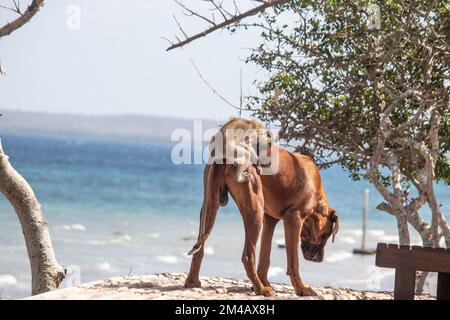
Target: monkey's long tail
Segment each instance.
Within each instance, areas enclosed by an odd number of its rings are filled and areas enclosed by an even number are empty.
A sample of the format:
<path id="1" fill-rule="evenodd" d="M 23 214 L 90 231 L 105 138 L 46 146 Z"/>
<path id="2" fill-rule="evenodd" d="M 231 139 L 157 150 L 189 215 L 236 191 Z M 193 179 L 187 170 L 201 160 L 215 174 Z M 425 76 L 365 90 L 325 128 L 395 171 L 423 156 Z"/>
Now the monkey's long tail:
<path id="1" fill-rule="evenodd" d="M 212 231 L 219 206 L 222 202 L 223 206 L 223 198 L 222 194 L 226 186 L 223 186 L 223 182 L 219 171 L 224 169 L 222 166 L 220 170 L 216 163 L 206 165 L 204 173 L 204 195 L 203 204 L 200 213 L 200 222 L 198 238 L 197 242 L 187 255 L 192 255 L 198 253 L 202 248 L 205 242 Z"/>

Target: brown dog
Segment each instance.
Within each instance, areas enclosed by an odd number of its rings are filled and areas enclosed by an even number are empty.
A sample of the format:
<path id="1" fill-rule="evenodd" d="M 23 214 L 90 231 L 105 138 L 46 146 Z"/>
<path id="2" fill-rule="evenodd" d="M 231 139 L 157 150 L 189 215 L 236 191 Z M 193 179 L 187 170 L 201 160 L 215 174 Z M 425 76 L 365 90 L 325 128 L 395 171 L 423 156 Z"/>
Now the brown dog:
<path id="1" fill-rule="evenodd" d="M 253 285 L 254 290 L 257 295 L 271 296 L 274 292 L 267 278 L 270 261 L 271 243 L 275 227 L 279 219 L 284 221 L 287 261 L 287 272 L 298 296 L 316 295 L 311 288 L 303 284 L 299 275 L 298 246 L 301 237 L 301 248 L 305 259 L 318 262 L 322 261 L 324 253 L 324 247 L 331 234 L 334 238 L 339 228 L 338 217 L 335 210 L 330 208 L 321 181 L 319 170 L 311 159 L 296 153 L 291 153 L 272 145 L 271 153 L 279 152 L 278 163 L 278 172 L 272 175 L 259 175 L 254 167 L 250 167 L 251 180 L 245 183 L 239 183 L 234 179 L 236 167 L 232 165 L 212 163 L 206 166 L 204 173 L 204 200 L 201 212 L 201 224 L 197 243 L 191 251 L 193 255 L 190 271 L 185 283 L 185 287 L 200 287 L 199 273 L 202 259 L 204 254 L 204 244 L 212 230 L 219 206 L 228 203 L 228 192 L 230 192 L 240 211 L 245 227 L 245 242 L 242 259 L 247 274 Z M 256 245 L 262 229 L 262 237 L 258 268 L 256 268 Z"/>

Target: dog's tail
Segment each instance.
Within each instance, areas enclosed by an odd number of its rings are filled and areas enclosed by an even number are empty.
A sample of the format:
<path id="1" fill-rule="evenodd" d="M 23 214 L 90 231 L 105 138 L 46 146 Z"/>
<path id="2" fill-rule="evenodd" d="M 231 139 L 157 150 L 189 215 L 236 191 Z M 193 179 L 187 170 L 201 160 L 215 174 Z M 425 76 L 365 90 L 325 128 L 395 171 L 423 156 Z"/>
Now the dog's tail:
<path id="1" fill-rule="evenodd" d="M 204 181 L 204 195 L 203 204 L 200 213 L 200 222 L 198 238 L 197 242 L 187 255 L 192 255 L 198 253 L 202 248 L 204 244 L 211 232 L 213 228 L 219 205 L 225 206 L 228 202 L 228 190 L 224 182 L 224 170 L 225 166 L 214 163 L 206 165 L 204 172 L 203 183 Z"/>

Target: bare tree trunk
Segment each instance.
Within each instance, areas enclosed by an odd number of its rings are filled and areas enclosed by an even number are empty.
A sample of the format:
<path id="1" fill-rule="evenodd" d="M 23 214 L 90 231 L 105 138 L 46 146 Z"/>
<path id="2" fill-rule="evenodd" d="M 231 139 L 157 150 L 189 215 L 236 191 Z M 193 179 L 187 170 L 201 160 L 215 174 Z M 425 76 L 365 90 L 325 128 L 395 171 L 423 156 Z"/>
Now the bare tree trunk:
<path id="1" fill-rule="evenodd" d="M 54 253 L 46 220 L 42 212 L 41 207 L 33 191 L 27 182 L 11 165 L 8 157 L 4 152 L 0 141 L 0 190 L 6 197 L 12 205 L 20 221 L 25 240 L 30 263 L 32 278 L 32 295 L 41 293 L 56 289 L 64 278 L 66 273 L 65 268 L 58 264 Z"/>
<path id="2" fill-rule="evenodd" d="M 429 272 L 421 271 L 417 271 L 416 274 L 416 286 L 415 293 L 416 295 L 420 295 L 423 293 L 424 287 L 424 286 L 429 275 Z"/>
<path id="3" fill-rule="evenodd" d="M 403 208 L 401 208 L 395 216 L 396 217 L 398 234 L 399 238 L 399 244 L 402 245 L 410 245 L 410 237 L 408 227 L 407 218 Z"/>
<path id="4" fill-rule="evenodd" d="M 415 293 L 418 295 L 422 294 L 424 289 L 424 286 L 429 275 L 429 272 L 423 271 L 419 271 L 417 272 L 416 273 L 416 284 Z M 433 237 L 431 234 L 427 237 L 429 238 L 424 238 L 421 233 L 421 235 L 423 244 L 423 246 L 428 246 L 428 247 L 433 245 Z M 431 229 L 432 228 L 428 229 L 431 230 Z"/>
<path id="5" fill-rule="evenodd" d="M 438 217 L 441 230 L 442 233 L 444 237 L 447 249 L 448 248 L 450 248 L 450 228 L 443 214 L 441 213 Z"/>
<path id="6" fill-rule="evenodd" d="M 439 154 L 439 150 L 440 146 L 439 141 L 439 130 L 441 122 L 441 117 L 439 113 L 433 110 L 431 118 L 431 122 L 432 126 L 429 135 L 431 148 L 422 142 L 417 145 L 416 147 L 425 160 L 425 166 L 419 176 L 419 186 L 420 192 L 426 194 L 426 200 L 432 212 L 432 219 L 430 231 L 431 235 L 426 238 L 422 237 L 424 246 L 428 246 L 439 247 L 440 237 L 444 236 L 445 242 L 448 249 L 450 246 L 450 229 L 440 209 L 440 206 L 435 195 L 433 182 L 435 181 L 435 167 Z M 423 272 L 417 277 L 416 288 L 416 293 L 422 293 L 425 282 L 429 274 L 428 272 Z M 441 233 L 439 233 L 439 228 L 441 229 Z"/>
<path id="7" fill-rule="evenodd" d="M 447 248 L 450 248 L 450 228 L 446 221 L 444 216 L 441 211 L 440 206 L 436 198 L 433 184 L 430 183 L 428 193 L 428 203 L 433 214 L 436 218 L 436 228 L 440 226 L 441 232 L 444 237 Z M 439 245 L 440 236 L 436 230 L 434 245 L 438 247 Z"/>
<path id="8" fill-rule="evenodd" d="M 433 184 L 431 182 L 428 187 L 427 195 L 428 197 L 428 203 L 432 211 L 433 218 L 436 217 L 436 227 L 434 228 L 440 227 L 442 233 L 438 235 L 438 231 L 431 228 L 431 235 L 426 239 L 422 238 L 424 246 L 428 246 L 439 247 L 439 244 L 441 236 L 444 236 L 446 247 L 450 249 L 450 229 L 440 209 L 440 207 L 435 196 Z M 417 276 L 416 287 L 416 294 L 422 294 L 424 285 L 429 274 L 429 272 L 422 272 Z"/>

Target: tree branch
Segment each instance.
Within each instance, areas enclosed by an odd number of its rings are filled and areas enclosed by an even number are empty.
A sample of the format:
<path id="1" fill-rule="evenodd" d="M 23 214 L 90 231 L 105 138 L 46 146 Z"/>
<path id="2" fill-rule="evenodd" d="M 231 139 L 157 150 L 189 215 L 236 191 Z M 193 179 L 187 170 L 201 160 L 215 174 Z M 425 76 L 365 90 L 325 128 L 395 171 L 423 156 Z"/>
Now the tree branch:
<path id="1" fill-rule="evenodd" d="M 181 47 L 197 39 L 204 37 L 209 34 L 217 30 L 221 29 L 239 21 L 250 16 L 252 16 L 264 11 L 268 8 L 287 3 L 291 0 L 270 0 L 265 2 L 261 5 L 247 11 L 243 13 L 235 15 L 227 19 L 220 23 L 216 24 L 216 23 L 211 27 L 202 32 L 196 34 L 183 40 L 176 43 L 167 48 L 167 51 L 177 48 Z M 192 14 L 194 14 L 192 10 L 187 10 Z M 202 16 L 202 19 L 208 19 Z M 185 10 L 186 8 L 184 5 L 183 7 Z M 199 16 L 198 13 L 194 15 Z"/>
<path id="2" fill-rule="evenodd" d="M 192 65 L 200 78 L 204 83 L 213 93 L 214 94 L 227 104 L 233 108 L 239 110 L 241 109 L 230 102 L 213 88 L 210 84 L 203 76 L 197 66 L 192 59 L 189 59 Z"/>
<path id="3" fill-rule="evenodd" d="M 14 31 L 21 27 L 28 22 L 29 22 L 32 17 L 39 11 L 41 6 L 43 6 L 44 2 L 44 0 L 33 0 L 24 13 L 22 14 L 16 19 L 0 28 L 0 38 L 9 35 Z"/>

